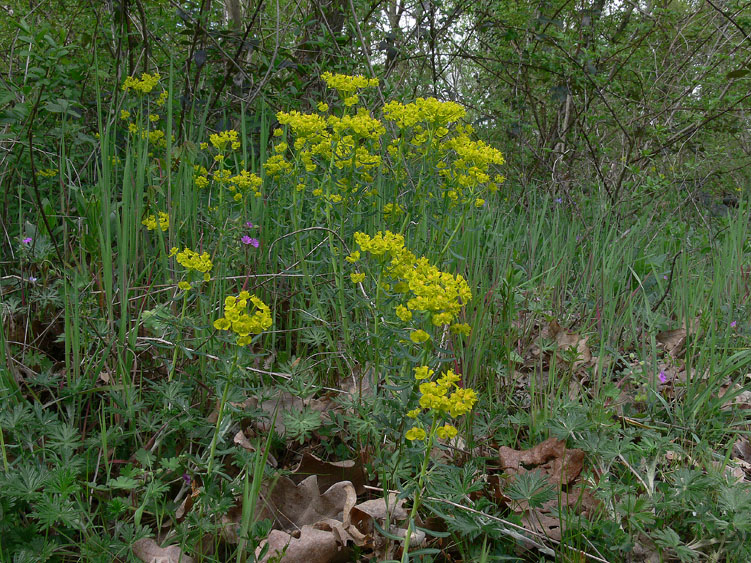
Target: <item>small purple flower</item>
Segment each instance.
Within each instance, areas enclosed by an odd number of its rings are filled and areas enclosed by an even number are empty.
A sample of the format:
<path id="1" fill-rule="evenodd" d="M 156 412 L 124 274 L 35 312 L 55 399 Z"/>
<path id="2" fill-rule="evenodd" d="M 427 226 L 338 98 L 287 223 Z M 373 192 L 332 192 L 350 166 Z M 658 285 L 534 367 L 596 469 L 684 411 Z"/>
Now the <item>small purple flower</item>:
<path id="1" fill-rule="evenodd" d="M 22 243 L 26 245 L 30 245 L 33 241 L 34 240 L 30 237 L 26 237 L 22 239 Z"/>
<path id="2" fill-rule="evenodd" d="M 660 370 L 658 377 L 662 384 L 666 383 L 668 378 L 664 371 L 665 370 Z"/>
<path id="3" fill-rule="evenodd" d="M 245 224 L 245 227 L 249 229 L 253 228 L 254 225 L 249 221 L 248 220 Z"/>
<path id="4" fill-rule="evenodd" d="M 31 283 L 35 283 L 38 279 L 37 277 L 31 276 L 28 279 L 29 282 Z"/>
<path id="5" fill-rule="evenodd" d="M 737 324 L 737 322 L 736 321 L 732 321 L 730 324 L 731 329 L 732 328 L 736 328 Z"/>
<path id="6" fill-rule="evenodd" d="M 663 275 L 663 279 L 666 280 L 668 280 L 668 276 L 667 275 Z"/>
<path id="7" fill-rule="evenodd" d="M 185 472 L 182 476 L 182 478 L 186 484 L 190 484 L 191 480 L 191 477 L 186 473 Z"/>
<path id="8" fill-rule="evenodd" d="M 246 245 L 250 245 L 256 248 L 258 248 L 260 244 L 259 240 L 246 235 L 245 235 L 241 238 L 241 242 Z"/>
<path id="9" fill-rule="evenodd" d="M 559 198 L 554 199 L 555 203 L 560 204 L 562 203 L 562 198 L 559 197 Z"/>

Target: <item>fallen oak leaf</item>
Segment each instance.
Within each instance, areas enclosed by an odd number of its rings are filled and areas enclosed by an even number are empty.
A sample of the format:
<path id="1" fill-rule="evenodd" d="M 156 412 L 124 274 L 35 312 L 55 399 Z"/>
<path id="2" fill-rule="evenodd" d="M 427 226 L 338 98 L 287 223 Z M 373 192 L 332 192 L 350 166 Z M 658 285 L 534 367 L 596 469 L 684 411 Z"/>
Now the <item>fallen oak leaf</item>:
<path id="1" fill-rule="evenodd" d="M 499 456 L 501 469 L 512 475 L 529 471 L 526 467 L 537 467 L 549 477 L 549 481 L 554 484 L 571 484 L 581 473 L 585 456 L 583 450 L 577 449 L 568 449 L 563 441 L 554 438 L 550 438 L 539 444 L 526 450 L 515 450 L 509 447 L 503 446 L 499 449 Z"/>
<path id="2" fill-rule="evenodd" d="M 255 550 L 259 563 L 266 563 L 270 561 L 281 563 L 337 563 L 351 560 L 349 550 L 342 550 L 336 537 L 331 531 L 318 529 L 309 525 L 304 525 L 297 536 L 281 530 L 272 530 L 266 540 Z M 269 548 L 266 554 L 261 558 L 265 546 Z"/>
<path id="3" fill-rule="evenodd" d="M 374 499 L 358 504 L 351 509 L 350 514 L 350 521 L 362 533 L 368 535 L 373 534 L 375 526 L 373 521 L 384 522 L 388 518 L 391 522 L 403 520 L 407 518 L 407 512 L 404 508 L 405 499 L 397 500 L 396 494 L 390 493 L 388 498 L 388 502 L 383 498 Z"/>
<path id="4" fill-rule="evenodd" d="M 664 351 L 674 357 L 678 357 L 683 350 L 686 342 L 687 332 L 685 328 L 681 328 L 679 329 L 670 330 L 659 332 L 656 336 L 656 340 L 662 347 Z"/>
<path id="5" fill-rule="evenodd" d="M 314 524 L 321 520 L 340 517 L 346 519 L 356 502 L 357 496 L 353 484 L 347 481 L 334 484 L 321 495 L 316 475 L 311 475 L 298 484 L 287 477 L 280 477 L 261 494 L 259 519 L 268 518 L 274 520 L 278 528 L 299 528 L 307 524 Z"/>
<path id="6" fill-rule="evenodd" d="M 364 485 L 366 481 L 364 469 L 361 463 L 351 460 L 332 462 L 324 461 L 310 453 L 305 451 L 297 467 L 293 470 L 292 480 L 298 483 L 308 476 L 317 474 L 319 490 L 323 492 L 336 483 L 344 481 L 352 482 L 358 496 L 365 491 Z"/>
<path id="7" fill-rule="evenodd" d="M 194 563 L 194 559 L 191 557 L 182 553 L 180 547 L 174 545 L 163 548 L 158 545 L 156 541 L 150 538 L 143 538 L 134 542 L 132 548 L 133 554 L 145 563 Z"/>

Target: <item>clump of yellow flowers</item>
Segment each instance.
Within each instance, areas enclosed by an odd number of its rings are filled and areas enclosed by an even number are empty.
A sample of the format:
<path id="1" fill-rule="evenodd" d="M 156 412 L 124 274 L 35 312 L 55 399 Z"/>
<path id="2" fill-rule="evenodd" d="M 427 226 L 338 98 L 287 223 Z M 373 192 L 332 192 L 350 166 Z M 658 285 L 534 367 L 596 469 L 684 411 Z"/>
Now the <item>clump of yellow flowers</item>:
<path id="1" fill-rule="evenodd" d="M 206 251 L 200 254 L 188 248 L 181 251 L 176 246 L 170 250 L 169 257 L 175 256 L 178 263 L 189 271 L 194 270 L 203 274 L 203 281 L 210 281 L 210 272 L 213 267 L 213 264 L 209 255 Z M 190 290 L 192 287 L 190 283 L 186 281 L 182 281 L 177 284 L 179 288 L 186 291 Z"/>
<path id="2" fill-rule="evenodd" d="M 414 103 L 404 104 L 397 101 L 392 101 L 383 106 L 383 113 L 386 120 L 395 122 L 401 128 L 411 128 L 419 124 L 434 128 L 445 128 L 450 124 L 458 121 L 466 116 L 466 110 L 460 105 L 454 102 L 442 102 L 434 98 L 418 98 Z M 449 131 L 439 132 L 439 137 L 445 136 Z"/>
<path id="3" fill-rule="evenodd" d="M 419 389 L 420 393 L 419 406 L 406 414 L 410 418 L 417 419 L 422 412 L 430 412 L 433 416 L 431 428 L 440 439 L 449 439 L 455 437 L 458 432 L 457 428 L 448 422 L 440 425 L 446 419 L 457 418 L 470 412 L 477 401 L 477 396 L 474 389 L 459 387 L 461 377 L 449 369 L 437 379 L 432 380 L 435 372 L 424 365 L 414 368 L 415 379 L 420 382 Z M 424 440 L 428 434 L 422 424 L 418 420 L 418 424 L 409 429 L 405 435 L 408 440 Z"/>
<path id="4" fill-rule="evenodd" d="M 354 239 L 359 248 L 345 259 L 352 264 L 359 261 L 363 253 L 372 255 L 383 263 L 386 275 L 393 281 L 392 288 L 395 292 L 407 295 L 406 301 L 396 306 L 395 313 L 404 322 L 411 321 L 415 312 L 421 312 L 429 316 L 432 326 L 441 326 L 450 325 L 453 332 L 466 335 L 470 332 L 470 325 L 456 322 L 462 307 L 472 299 L 472 293 L 466 280 L 461 276 L 443 272 L 433 265 L 424 257 L 417 258 L 412 252 L 406 249 L 403 235 L 388 231 L 380 232 L 373 236 L 360 232 L 355 233 Z M 419 329 L 411 332 L 410 337 L 414 343 L 425 343 L 431 336 L 423 330 Z M 353 282 L 363 281 L 364 277 L 356 276 L 352 274 Z"/>
<path id="5" fill-rule="evenodd" d="M 228 130 L 210 135 L 210 142 L 220 153 L 224 152 L 228 145 L 233 150 L 238 150 L 241 146 L 238 136 L 240 134 L 235 130 Z"/>
<path id="6" fill-rule="evenodd" d="M 163 231 L 167 231 L 169 227 L 169 215 L 165 212 L 159 212 L 158 216 L 153 214 L 148 216 L 142 220 L 142 225 L 146 226 L 149 231 L 159 228 Z"/>
<path id="7" fill-rule="evenodd" d="M 224 303 L 224 316 L 214 321 L 213 326 L 218 330 L 228 330 L 234 332 L 237 336 L 236 345 L 243 346 L 251 343 L 253 334 L 258 334 L 268 329 L 273 325 L 270 309 L 261 299 L 243 290 L 236 296 L 226 296 Z M 252 306 L 252 312 L 248 314 L 248 305 Z"/>
<path id="8" fill-rule="evenodd" d="M 303 193 L 309 185 L 312 196 L 331 204 L 346 202 L 353 197 L 378 195 L 376 178 L 380 175 L 393 175 L 398 183 L 411 176 L 408 170 L 414 165 L 434 176 L 418 183 L 417 189 L 403 192 L 398 198 L 427 200 L 431 198 L 441 198 L 451 207 L 459 205 L 483 208 L 489 194 L 495 193 L 503 179 L 491 169 L 504 163 L 502 153 L 481 141 L 471 139 L 473 128 L 462 123 L 468 113 L 459 103 L 431 98 L 421 98 L 406 104 L 396 101 L 385 103 L 380 119 L 364 107 L 352 108 L 359 103 L 359 91 L 378 86 L 378 80 L 359 75 L 351 76 L 326 72 L 320 76 L 328 88 L 336 91 L 344 106 L 340 114 L 329 114 L 330 106 L 322 100 L 317 106 L 317 112 L 303 113 L 299 111 L 279 112 L 276 117 L 280 125 L 274 132 L 275 142 L 272 154 L 263 165 L 267 177 L 278 181 L 289 177 L 290 187 Z M 402 208 L 399 202 L 391 201 L 383 210 L 385 220 L 395 220 Z M 385 121 L 393 123 L 394 138 L 386 139 Z"/>
<path id="9" fill-rule="evenodd" d="M 328 87 L 336 90 L 339 95 L 342 99 L 345 106 L 349 107 L 358 103 L 359 100 L 356 92 L 361 89 L 369 88 L 378 86 L 379 82 L 377 78 L 373 78 L 369 79 L 361 75 L 352 76 L 341 74 L 333 74 L 330 72 L 326 72 L 321 75 L 321 79 L 325 82 Z"/>
<path id="10" fill-rule="evenodd" d="M 146 94 L 152 91 L 152 90 L 158 83 L 161 77 L 158 73 L 153 74 L 143 73 L 140 79 L 138 79 L 132 76 L 128 76 L 122 84 L 122 90 L 126 92 L 131 89 L 140 94 Z"/>

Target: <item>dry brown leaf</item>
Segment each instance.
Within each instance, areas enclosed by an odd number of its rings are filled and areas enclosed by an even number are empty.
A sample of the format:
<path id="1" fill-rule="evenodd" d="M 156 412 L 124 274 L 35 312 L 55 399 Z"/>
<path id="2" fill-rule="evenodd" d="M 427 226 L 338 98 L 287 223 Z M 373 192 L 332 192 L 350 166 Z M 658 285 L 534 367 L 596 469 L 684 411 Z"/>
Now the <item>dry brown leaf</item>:
<path id="1" fill-rule="evenodd" d="M 684 350 L 686 340 L 687 332 L 685 328 L 663 331 L 657 334 L 656 337 L 657 342 L 661 345 L 664 351 L 674 357 L 679 357 Z"/>
<path id="2" fill-rule="evenodd" d="M 155 540 L 148 538 L 143 538 L 133 543 L 132 550 L 135 556 L 145 563 L 193 563 L 195 559 L 182 553 L 181 549 L 175 545 L 163 548 L 158 545 Z"/>
<path id="3" fill-rule="evenodd" d="M 554 484 L 571 484 L 579 475 L 583 469 L 584 453 L 581 449 L 568 449 L 563 441 L 553 438 L 549 439 L 529 449 L 520 451 L 503 446 L 499 450 L 499 456 L 501 464 L 501 469 L 510 474 L 524 473 L 528 471 L 527 466 L 533 466 L 549 476 L 549 481 Z"/>
<path id="4" fill-rule="evenodd" d="M 374 521 L 378 521 L 379 525 L 383 523 L 388 518 L 390 522 L 400 521 L 406 519 L 407 515 L 407 511 L 403 507 L 405 500 L 401 499 L 397 501 L 396 497 L 393 493 L 389 495 L 388 503 L 382 498 L 370 500 L 357 505 L 350 511 L 350 521 L 360 532 L 366 535 L 372 535 L 374 531 Z"/>
<path id="5" fill-rule="evenodd" d="M 279 477 L 270 490 L 266 489 L 261 495 L 259 503 L 260 510 L 258 519 L 268 518 L 274 520 L 277 527 L 284 529 L 291 528 L 299 528 L 307 524 L 312 524 L 329 518 L 342 520 L 345 524 L 351 508 L 355 505 L 357 497 L 353 484 L 347 481 L 334 484 L 322 494 L 319 491 L 317 476 L 313 474 L 297 485 L 287 477 Z"/>
<path id="6" fill-rule="evenodd" d="M 748 438 L 739 438 L 733 446 L 732 453 L 733 456 L 745 462 L 751 463 L 751 442 L 749 442 Z"/>
<path id="7" fill-rule="evenodd" d="M 558 518 L 546 513 L 539 509 L 527 510 L 521 516 L 524 527 L 544 535 L 554 541 L 560 541 L 565 523 Z"/>
<path id="8" fill-rule="evenodd" d="M 336 483 L 344 481 L 352 482 L 357 495 L 363 494 L 366 481 L 365 474 L 362 464 L 353 460 L 334 462 L 323 461 L 309 452 L 305 452 L 300 462 L 291 477 L 297 484 L 310 475 L 317 475 L 319 490 L 323 492 Z"/>
<path id="9" fill-rule="evenodd" d="M 247 436 L 244 431 L 240 430 L 234 435 L 233 441 L 235 444 L 240 446 L 244 449 L 253 452 L 257 451 L 256 450 L 255 446 L 249 441 Z M 272 454 L 268 453 L 267 456 L 267 460 L 268 464 L 275 468 L 278 467 L 278 463 L 276 459 Z"/>
<path id="10" fill-rule="evenodd" d="M 272 560 L 281 563 L 331 563 L 350 560 L 349 550 L 341 550 L 336 537 L 330 530 L 321 530 L 309 525 L 304 525 L 298 534 L 294 535 L 281 530 L 272 530 L 267 539 L 256 549 L 256 557 L 259 557 L 265 545 L 268 545 L 268 550 L 265 556 L 258 561 L 264 563 Z"/>
<path id="11" fill-rule="evenodd" d="M 734 393 L 732 400 L 729 400 L 722 405 L 722 410 L 727 410 L 736 407 L 742 409 L 751 409 L 751 392 L 744 387 L 736 383 L 728 382 L 718 391 L 718 397 L 723 397 L 730 392 Z"/>
<path id="12" fill-rule="evenodd" d="M 362 534 L 355 526 L 332 519 L 327 519 L 318 522 L 314 526 L 316 529 L 330 531 L 332 532 L 341 546 L 346 546 L 353 544 L 359 547 L 370 547 L 372 543 L 372 537 Z M 347 515 L 347 520 L 349 520 L 349 515 Z"/>
<path id="13" fill-rule="evenodd" d="M 561 327 L 558 322 L 554 320 L 549 323 L 541 332 L 541 337 L 555 342 L 558 349 L 559 357 L 562 352 L 572 349 L 575 349 L 577 353 L 577 358 L 572 367 L 576 368 L 582 366 L 591 364 L 593 358 L 587 342 L 589 337 L 584 337 Z"/>
<path id="14" fill-rule="evenodd" d="M 323 420 L 328 420 L 328 413 L 336 408 L 334 401 L 329 397 L 323 397 L 319 399 L 310 398 L 304 400 L 287 392 L 282 392 L 273 397 L 260 400 L 256 397 L 250 397 L 241 402 L 230 402 L 231 406 L 245 410 L 261 410 L 265 416 L 261 418 L 255 417 L 249 420 L 258 432 L 265 433 L 269 432 L 271 428 L 271 422 L 274 418 L 274 414 L 276 411 L 276 418 L 274 422 L 274 431 L 282 437 L 286 432 L 286 427 L 284 423 L 284 413 L 299 413 L 305 410 L 320 412 Z M 218 398 L 214 409 L 207 418 L 210 423 L 215 423 L 217 419 L 220 400 Z"/>

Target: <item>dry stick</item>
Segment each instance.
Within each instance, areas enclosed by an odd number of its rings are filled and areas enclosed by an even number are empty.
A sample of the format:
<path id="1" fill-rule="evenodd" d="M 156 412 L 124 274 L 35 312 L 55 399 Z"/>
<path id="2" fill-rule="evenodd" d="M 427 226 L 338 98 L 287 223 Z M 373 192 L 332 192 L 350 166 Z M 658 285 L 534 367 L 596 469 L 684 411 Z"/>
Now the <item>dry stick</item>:
<path id="1" fill-rule="evenodd" d="M 673 257 L 667 286 L 662 296 L 651 308 L 651 312 L 655 312 L 663 302 L 666 298 L 670 291 L 673 277 L 674 270 L 677 258 L 683 252 L 680 249 Z"/>

